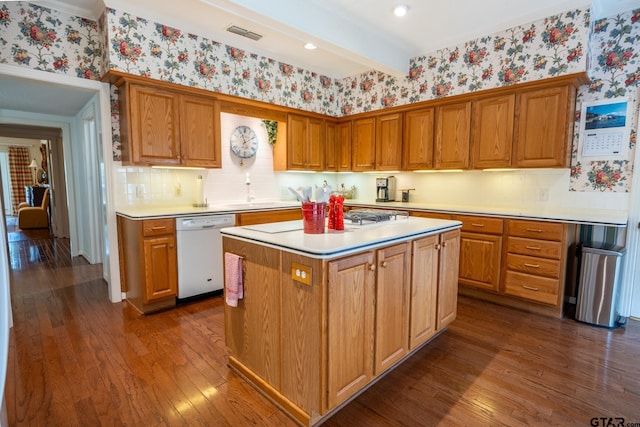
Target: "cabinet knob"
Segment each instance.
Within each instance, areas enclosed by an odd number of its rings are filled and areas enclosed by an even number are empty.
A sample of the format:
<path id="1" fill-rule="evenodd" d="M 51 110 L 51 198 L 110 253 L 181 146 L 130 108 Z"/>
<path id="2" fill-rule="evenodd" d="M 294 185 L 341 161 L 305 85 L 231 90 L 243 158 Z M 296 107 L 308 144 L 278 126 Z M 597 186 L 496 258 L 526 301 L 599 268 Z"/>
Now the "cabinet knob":
<path id="1" fill-rule="evenodd" d="M 435 245 L 435 250 L 440 250 L 441 248 L 441 243 L 440 245 L 439 243 Z"/>
<path id="2" fill-rule="evenodd" d="M 376 270 L 376 266 L 374 264 L 370 264 L 369 266 L 369 270 L 371 271 L 375 271 Z"/>
<path id="3" fill-rule="evenodd" d="M 447 247 L 448 242 L 447 244 L 447 242 L 443 242 L 442 245 L 442 247 Z"/>
<path id="4" fill-rule="evenodd" d="M 382 268 L 386 268 L 387 267 L 387 263 L 386 261 L 382 261 L 380 265 Z"/>

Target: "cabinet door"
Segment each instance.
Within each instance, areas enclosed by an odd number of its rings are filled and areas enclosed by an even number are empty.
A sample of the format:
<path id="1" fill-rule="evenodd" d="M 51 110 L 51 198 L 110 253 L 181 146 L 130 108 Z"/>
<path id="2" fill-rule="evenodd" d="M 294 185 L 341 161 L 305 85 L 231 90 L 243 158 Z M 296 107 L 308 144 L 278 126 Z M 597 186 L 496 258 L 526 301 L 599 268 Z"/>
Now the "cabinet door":
<path id="1" fill-rule="evenodd" d="M 501 259 L 501 236 L 483 234 L 462 232 L 460 241 L 459 276 L 459 283 L 464 285 L 495 292 L 499 292 L 499 283 Z"/>
<path id="2" fill-rule="evenodd" d="M 287 169 L 298 170 L 302 170 L 306 169 L 305 146 L 307 142 L 306 127 L 306 118 L 302 116 L 291 114 L 289 114 L 287 120 Z"/>
<path id="3" fill-rule="evenodd" d="M 375 375 L 380 374 L 404 356 L 408 350 L 408 329 L 410 270 L 410 243 L 405 243 L 382 249 L 377 251 L 376 305 L 375 314 L 376 323 L 375 336 Z"/>
<path id="4" fill-rule="evenodd" d="M 575 88 L 567 86 L 530 91 L 520 94 L 518 104 L 519 108 L 516 135 L 515 155 L 516 155 L 516 167 L 568 167 L 569 156 L 573 132 L 573 119 Z"/>
<path id="5" fill-rule="evenodd" d="M 471 102 L 454 104 L 437 107 L 436 112 L 436 144 L 434 156 L 435 167 L 438 169 L 461 169 L 468 168 L 469 164 L 469 151 L 471 119 Z"/>
<path id="6" fill-rule="evenodd" d="M 179 164 L 179 107 L 178 95 L 172 92 L 133 84 L 128 86 L 130 93 L 128 99 L 130 104 L 129 137 L 131 138 L 129 163 L 135 164 L 160 165 L 175 165 Z"/>
<path id="7" fill-rule="evenodd" d="M 438 273 L 438 262 L 439 252 L 437 248 L 439 241 L 439 235 L 434 235 L 414 241 L 412 245 L 412 261 L 411 284 L 409 349 L 411 350 L 428 340 L 436 332 L 436 312 Z"/>
<path id="8" fill-rule="evenodd" d="M 306 169 L 310 170 L 321 171 L 325 169 L 325 121 L 321 119 L 311 118 L 307 118 L 307 135 L 305 147 Z"/>
<path id="9" fill-rule="evenodd" d="M 515 108 L 515 94 L 489 98 L 473 102 L 473 108 L 471 166 L 476 169 L 510 167 L 513 141 L 513 131 Z"/>
<path id="10" fill-rule="evenodd" d="M 410 170 L 429 169 L 433 167 L 434 122 L 435 111 L 433 107 L 419 110 L 406 112 L 404 120 L 403 159 L 403 170 Z"/>
<path id="11" fill-rule="evenodd" d="M 144 257 L 145 287 L 142 298 L 144 304 L 177 295 L 177 257 L 175 240 L 175 236 L 171 235 L 144 239 Z"/>
<path id="12" fill-rule="evenodd" d="M 358 391 L 371 380 L 373 373 L 373 339 L 374 317 L 375 269 L 373 251 L 328 263 L 327 340 L 327 409 L 335 407 Z"/>
<path id="13" fill-rule="evenodd" d="M 203 97 L 191 96 L 181 96 L 181 163 L 186 166 L 216 168 L 222 167 L 221 158 L 220 123 L 220 113 L 217 101 Z"/>
<path id="14" fill-rule="evenodd" d="M 460 247 L 460 230 L 446 232 L 441 235 L 441 241 L 439 263 L 438 295 L 437 316 L 437 320 L 436 329 L 439 330 L 455 320 L 457 309 L 458 277 L 458 267 Z"/>
<path id="15" fill-rule="evenodd" d="M 402 123 L 402 113 L 389 114 L 378 116 L 376 120 L 376 140 L 375 144 L 376 152 L 376 162 L 375 166 L 376 170 L 399 170 L 401 166 L 402 156 L 402 136 L 403 132 Z"/>
<path id="16" fill-rule="evenodd" d="M 338 160 L 337 137 L 337 124 L 334 122 L 326 122 L 325 131 L 325 166 L 324 170 L 329 171 L 338 171 Z"/>
<path id="17" fill-rule="evenodd" d="M 371 171 L 375 169 L 375 118 L 366 118 L 353 121 L 352 138 L 352 169 L 354 172 L 361 171 Z"/>
<path id="18" fill-rule="evenodd" d="M 338 171 L 351 171 L 352 139 L 352 124 L 350 120 L 349 122 L 340 123 L 337 128 L 336 143 L 336 147 L 338 158 Z"/>

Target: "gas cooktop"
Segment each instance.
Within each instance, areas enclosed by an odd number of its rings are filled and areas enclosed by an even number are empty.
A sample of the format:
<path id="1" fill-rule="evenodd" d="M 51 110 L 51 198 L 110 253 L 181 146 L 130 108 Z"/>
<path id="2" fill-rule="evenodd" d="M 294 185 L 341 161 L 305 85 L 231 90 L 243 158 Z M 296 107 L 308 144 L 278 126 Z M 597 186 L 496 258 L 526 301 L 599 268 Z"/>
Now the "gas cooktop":
<path id="1" fill-rule="evenodd" d="M 345 213 L 344 217 L 345 221 L 349 221 L 353 224 L 363 225 L 377 223 L 385 221 L 394 220 L 401 218 L 407 218 L 410 214 L 404 211 L 369 209 L 353 209 Z"/>

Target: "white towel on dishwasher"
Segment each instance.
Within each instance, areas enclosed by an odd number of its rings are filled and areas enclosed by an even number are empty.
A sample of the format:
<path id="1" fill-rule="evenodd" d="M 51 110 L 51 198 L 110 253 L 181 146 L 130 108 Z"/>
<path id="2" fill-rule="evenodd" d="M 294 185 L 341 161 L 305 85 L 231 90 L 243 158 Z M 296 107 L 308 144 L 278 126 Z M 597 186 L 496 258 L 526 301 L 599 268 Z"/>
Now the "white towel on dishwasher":
<path id="1" fill-rule="evenodd" d="M 225 268 L 225 291 L 226 303 L 231 307 L 237 307 L 238 303 L 238 300 L 243 298 L 243 287 L 242 264 L 242 257 L 233 253 L 225 252 L 224 256 Z"/>

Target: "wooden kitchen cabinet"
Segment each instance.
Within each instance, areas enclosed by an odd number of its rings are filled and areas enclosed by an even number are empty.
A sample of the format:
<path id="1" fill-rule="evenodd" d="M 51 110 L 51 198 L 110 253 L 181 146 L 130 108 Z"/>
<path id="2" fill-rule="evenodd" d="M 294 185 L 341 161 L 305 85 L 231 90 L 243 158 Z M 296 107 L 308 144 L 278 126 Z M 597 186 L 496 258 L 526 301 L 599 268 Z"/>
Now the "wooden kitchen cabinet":
<path id="1" fill-rule="evenodd" d="M 438 293 L 439 255 L 440 240 L 439 236 L 434 235 L 412 241 L 412 257 L 410 310 L 409 350 L 412 350 L 425 342 L 435 334 L 436 330 L 437 301 Z"/>
<path id="2" fill-rule="evenodd" d="M 538 168 L 551 167 L 569 167 L 574 128 L 574 118 L 576 89 L 574 85 L 565 83 L 559 86 L 525 91 L 518 94 L 517 101 L 517 125 L 515 133 L 515 167 L 534 167 Z"/>
<path id="3" fill-rule="evenodd" d="M 290 209 L 268 210 L 249 212 L 238 212 L 236 215 L 236 226 L 241 226 L 286 221 L 302 219 L 302 209 L 300 208 Z"/>
<path id="4" fill-rule="evenodd" d="M 376 288 L 375 311 L 376 326 L 375 331 L 375 374 L 380 374 L 390 367 L 403 357 L 408 351 L 409 302 L 411 257 L 411 245 L 408 242 L 381 249 L 376 252 Z"/>
<path id="5" fill-rule="evenodd" d="M 445 232 L 440 235 L 439 258 L 438 291 L 437 308 L 436 331 L 440 331 L 449 324 L 456 318 L 457 308 L 458 282 L 458 271 L 460 247 L 460 230 L 453 230 Z"/>
<path id="6" fill-rule="evenodd" d="M 463 222 L 461 234 L 460 249 L 459 284 L 493 292 L 500 292 L 501 255 L 502 249 L 503 219 L 497 218 L 492 218 L 476 216 L 454 215 L 452 219 Z"/>
<path id="7" fill-rule="evenodd" d="M 374 370 L 374 326 L 375 310 L 374 306 L 375 296 L 375 259 L 373 251 L 364 253 L 328 263 L 327 364 L 327 408 L 333 408 L 346 400 L 357 392 L 373 378 Z"/>
<path id="8" fill-rule="evenodd" d="M 322 119 L 294 114 L 289 114 L 287 120 L 287 170 L 306 170 L 321 171 L 325 169 L 325 121 Z"/>
<path id="9" fill-rule="evenodd" d="M 469 165 L 470 135 L 471 125 L 471 101 L 443 105 L 436 107 L 436 115 L 434 165 L 436 169 L 466 169 Z"/>
<path id="10" fill-rule="evenodd" d="M 433 168 L 434 132 L 435 108 L 425 108 L 406 112 L 404 116 L 404 133 L 402 149 L 402 170 L 414 170 L 429 169 Z"/>
<path id="11" fill-rule="evenodd" d="M 504 294 L 555 306 L 560 306 L 564 290 L 566 257 L 568 252 L 567 231 L 568 224 L 538 221 L 518 220 L 508 220 L 507 247 L 507 259 L 504 265 Z"/>
<path id="12" fill-rule="evenodd" d="M 506 168 L 511 166 L 512 160 L 511 156 L 513 142 L 515 106 L 515 94 L 497 96 L 474 101 L 472 107 L 471 169 L 495 168 Z"/>
<path id="13" fill-rule="evenodd" d="M 336 122 L 332 121 L 327 121 L 325 127 L 325 171 L 338 171 L 339 155 L 338 143 L 337 138 L 338 126 Z"/>
<path id="14" fill-rule="evenodd" d="M 219 108 L 216 100 L 209 97 L 184 94 L 177 90 L 169 90 L 157 86 L 125 82 L 119 86 L 119 93 L 123 164 L 149 166 L 155 165 L 166 166 L 186 166 L 216 168 L 221 167 L 221 150 L 219 116 Z"/>
<path id="15" fill-rule="evenodd" d="M 391 114 L 387 114 L 376 117 L 375 148 L 375 169 L 380 171 L 389 170 L 397 170 L 401 169 L 402 159 L 403 117 L 402 113 L 395 113 Z"/>
<path id="16" fill-rule="evenodd" d="M 143 314 L 173 306 L 177 295 L 177 254 L 175 228 L 175 219 L 171 218 L 162 219 L 134 220 L 118 216 L 118 228 L 121 281 L 123 281 L 127 300 Z"/>
<path id="17" fill-rule="evenodd" d="M 352 121 L 338 123 L 336 134 L 336 138 L 337 164 L 337 170 L 341 172 L 352 170 Z"/>
<path id="18" fill-rule="evenodd" d="M 356 172 L 367 171 L 371 171 L 375 169 L 375 141 L 376 121 L 376 117 L 368 117 L 368 118 L 352 120 L 352 171 Z"/>

